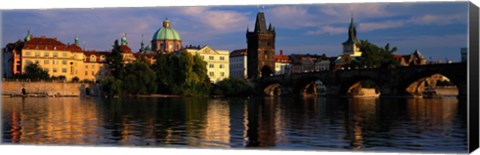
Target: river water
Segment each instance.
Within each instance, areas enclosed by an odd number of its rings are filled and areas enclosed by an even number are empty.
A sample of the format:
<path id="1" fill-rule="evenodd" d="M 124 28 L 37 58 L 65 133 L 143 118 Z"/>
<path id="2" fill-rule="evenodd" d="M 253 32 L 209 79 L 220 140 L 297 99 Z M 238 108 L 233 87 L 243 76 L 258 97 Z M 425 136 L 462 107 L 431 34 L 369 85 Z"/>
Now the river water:
<path id="1" fill-rule="evenodd" d="M 465 153 L 467 149 L 467 132 L 466 101 L 454 98 L 432 99 L 404 99 L 400 98 L 358 99 L 314 97 L 306 98 L 184 98 L 127 98 L 115 99 L 93 98 L 16 98 L 2 97 L 2 143 L 19 144 L 44 144 L 114 146 L 194 147 L 199 148 L 246 148 L 301 150 L 356 150 L 365 151 L 454 152 Z"/>

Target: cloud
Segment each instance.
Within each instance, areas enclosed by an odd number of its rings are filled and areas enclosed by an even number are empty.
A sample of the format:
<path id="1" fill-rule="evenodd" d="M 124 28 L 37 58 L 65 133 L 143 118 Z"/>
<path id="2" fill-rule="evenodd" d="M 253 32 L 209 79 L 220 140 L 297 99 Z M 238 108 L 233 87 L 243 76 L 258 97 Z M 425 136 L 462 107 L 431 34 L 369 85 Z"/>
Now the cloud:
<path id="1" fill-rule="evenodd" d="M 196 26 L 203 28 L 207 31 L 217 33 L 227 33 L 240 31 L 244 31 L 245 25 L 248 21 L 248 14 L 235 11 L 227 10 L 216 10 L 211 8 L 205 7 L 184 7 L 180 9 L 180 14 L 187 17 L 191 24 L 202 24 Z"/>
<path id="2" fill-rule="evenodd" d="M 317 17 L 319 17 L 312 14 L 308 13 L 308 6 L 279 6 L 277 7 L 273 7 L 266 12 L 266 16 L 270 18 L 274 26 L 282 28 L 294 29 L 306 27 L 311 27 L 319 24 L 315 21 L 319 21 Z"/>
<path id="3" fill-rule="evenodd" d="M 444 25 L 449 24 L 462 22 L 466 22 L 467 16 L 466 12 L 465 14 L 453 14 L 437 15 L 433 15 L 429 14 L 425 15 L 412 17 L 410 20 L 410 22 L 415 24 L 422 25 L 426 25 L 435 24 Z"/>
<path id="4" fill-rule="evenodd" d="M 343 27 L 326 26 L 324 26 L 314 31 L 307 31 L 307 33 L 305 34 L 312 35 L 327 34 L 333 35 L 336 34 L 343 34 L 347 32 L 347 28 Z"/>
<path id="5" fill-rule="evenodd" d="M 406 23 L 406 21 L 399 20 L 395 21 L 389 20 L 391 21 L 375 22 L 370 22 L 360 23 L 358 27 L 358 31 L 365 32 L 367 32 L 377 30 L 388 29 L 401 27 L 405 25 Z"/>
<path id="6" fill-rule="evenodd" d="M 374 17 L 384 17 L 391 16 L 394 14 L 386 9 L 388 5 L 387 3 L 358 3 L 356 4 L 329 4 L 320 6 L 320 11 L 328 15 L 336 17 L 343 17 L 341 18 L 349 17 L 353 14 L 355 18 L 359 17 L 363 18 Z"/>

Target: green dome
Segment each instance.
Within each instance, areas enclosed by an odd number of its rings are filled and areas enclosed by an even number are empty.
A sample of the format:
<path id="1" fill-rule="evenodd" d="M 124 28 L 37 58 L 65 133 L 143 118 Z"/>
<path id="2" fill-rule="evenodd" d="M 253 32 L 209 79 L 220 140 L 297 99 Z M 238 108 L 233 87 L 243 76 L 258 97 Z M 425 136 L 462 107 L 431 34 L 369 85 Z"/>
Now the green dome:
<path id="1" fill-rule="evenodd" d="M 170 28 L 170 22 L 167 18 L 163 23 L 163 27 L 157 30 L 154 34 L 152 38 L 152 40 L 181 40 L 179 34 L 178 35 L 177 31 L 172 28 Z"/>

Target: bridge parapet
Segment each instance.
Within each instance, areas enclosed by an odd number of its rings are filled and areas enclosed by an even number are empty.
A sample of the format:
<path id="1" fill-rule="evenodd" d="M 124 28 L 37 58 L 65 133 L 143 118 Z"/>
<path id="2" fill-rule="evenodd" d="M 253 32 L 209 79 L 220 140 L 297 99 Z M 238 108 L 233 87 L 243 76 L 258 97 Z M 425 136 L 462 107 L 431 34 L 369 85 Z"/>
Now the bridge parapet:
<path id="1" fill-rule="evenodd" d="M 276 84 L 284 90 L 289 90 L 289 94 L 298 95 L 304 90 L 306 86 L 315 81 L 321 81 L 326 86 L 328 95 L 345 95 L 349 87 L 355 83 L 364 80 L 370 80 L 376 83 L 380 88 L 382 95 L 397 96 L 402 95 L 407 95 L 406 89 L 409 85 L 418 80 L 435 74 L 440 74 L 445 76 L 458 86 L 459 92 L 459 96 L 466 95 L 467 71 L 467 67 L 466 63 L 451 63 L 449 64 L 436 64 L 416 66 L 399 67 L 388 69 L 390 68 L 373 68 L 359 69 L 343 70 L 295 73 L 287 75 L 282 75 L 262 78 L 256 81 L 254 81 L 256 89 L 260 92 L 264 91 L 265 88 L 273 84 Z M 281 93 L 285 95 L 286 93 Z"/>

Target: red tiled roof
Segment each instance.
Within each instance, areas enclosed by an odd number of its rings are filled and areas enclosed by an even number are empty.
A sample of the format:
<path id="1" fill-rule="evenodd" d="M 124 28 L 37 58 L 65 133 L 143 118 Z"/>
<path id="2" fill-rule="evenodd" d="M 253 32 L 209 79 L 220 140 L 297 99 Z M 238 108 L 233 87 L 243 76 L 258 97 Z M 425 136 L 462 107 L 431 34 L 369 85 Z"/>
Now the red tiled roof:
<path id="1" fill-rule="evenodd" d="M 96 56 L 103 55 L 107 55 L 111 53 L 111 52 L 106 51 L 102 51 L 88 50 L 89 51 L 84 51 L 83 53 L 88 56 L 91 55 L 98 55 Z"/>
<path id="2" fill-rule="evenodd" d="M 290 63 L 290 59 L 288 55 L 275 55 L 275 62 Z"/>
<path id="3" fill-rule="evenodd" d="M 126 45 L 121 45 L 120 48 L 121 52 L 124 53 L 132 53 L 131 48 Z"/>
<path id="4" fill-rule="evenodd" d="M 239 49 L 232 51 L 230 54 L 231 58 L 233 55 L 233 57 L 238 56 L 247 56 L 247 49 Z"/>
<path id="5" fill-rule="evenodd" d="M 24 49 L 38 49 L 57 50 L 66 50 L 67 46 L 63 43 L 59 41 L 55 38 L 48 38 L 44 36 L 38 37 L 34 37 L 32 36 L 30 40 L 26 42 L 25 41 Z"/>
<path id="6" fill-rule="evenodd" d="M 402 58 L 404 56 L 397 54 L 393 55 L 394 58 Z"/>
<path id="7" fill-rule="evenodd" d="M 67 47 L 67 50 L 74 52 L 83 52 L 83 51 L 78 45 L 74 44 L 70 45 Z"/>
<path id="8" fill-rule="evenodd" d="M 132 54 L 136 57 L 142 57 L 153 58 L 158 54 L 148 54 L 138 53 L 134 53 Z"/>

